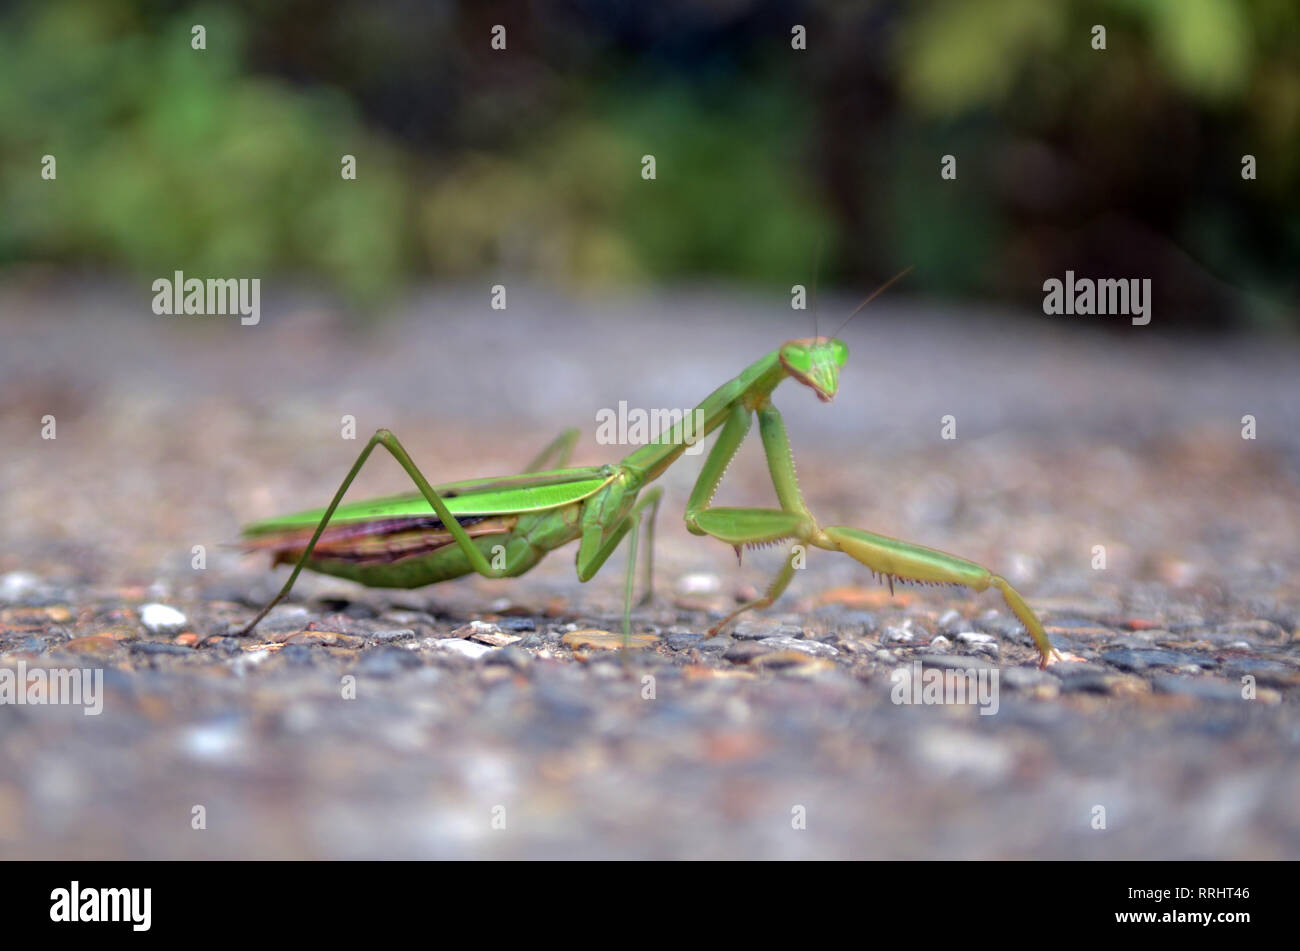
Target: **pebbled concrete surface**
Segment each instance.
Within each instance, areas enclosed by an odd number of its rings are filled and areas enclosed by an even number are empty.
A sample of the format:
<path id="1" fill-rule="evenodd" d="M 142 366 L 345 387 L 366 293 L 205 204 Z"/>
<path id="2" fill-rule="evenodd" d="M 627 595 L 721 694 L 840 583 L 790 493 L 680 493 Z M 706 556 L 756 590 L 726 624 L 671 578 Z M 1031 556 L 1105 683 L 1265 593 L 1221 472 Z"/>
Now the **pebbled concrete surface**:
<path id="1" fill-rule="evenodd" d="M 576 463 L 611 461 L 625 450 L 593 441 L 595 411 L 618 405 L 684 409 L 784 338 L 809 332 L 777 301 L 701 289 L 576 302 L 518 287 L 501 314 L 478 291 L 429 289 L 368 329 L 349 325 L 325 302 L 264 292 L 262 324 L 153 316 L 146 288 L 92 283 L 72 288 L 29 279 L 0 289 L 0 667 L 102 670 L 103 713 L 89 718 L 77 707 L 0 703 L 0 855 L 7 857 L 1300 857 L 1300 554 L 1300 396 L 1292 341 L 1179 339 L 1161 325 L 1116 328 L 882 300 L 845 332 L 853 356 L 830 407 L 789 383 L 779 390 L 808 503 L 824 524 L 853 524 L 957 552 L 1005 573 L 1039 611 L 1066 660 L 1038 672 L 1026 640 L 995 594 L 928 588 L 879 589 L 853 561 L 814 551 L 787 596 L 722 639 L 702 636 L 712 619 L 767 582 L 781 553 L 751 552 L 740 567 L 729 548 L 685 533 L 679 518 L 701 457 L 683 460 L 669 474 L 656 551 L 660 599 L 637 613 L 637 647 L 624 658 L 616 648 L 622 556 L 586 587 L 574 580 L 570 548 L 518 582 L 461 581 L 420 591 L 374 591 L 311 576 L 251 639 L 230 636 L 287 573 L 231 549 L 240 522 L 326 501 L 371 430 L 392 427 L 435 481 L 512 472 L 565 425 L 585 429 Z M 943 670 L 998 672 L 995 714 L 970 704 L 896 704 L 898 670 L 923 679 Z M 717 496 L 723 504 L 771 504 L 756 436 Z M 403 491 L 400 471 L 385 460 L 364 476 L 358 491 Z M 853 302 L 823 298 L 824 314 L 846 313 Z M 355 416 L 358 441 L 340 438 L 343 416 Z M 939 438 L 944 415 L 955 416 L 957 439 Z M 56 417 L 57 439 L 41 439 L 43 416 Z M 1240 438 L 1249 413 L 1259 438 Z"/>

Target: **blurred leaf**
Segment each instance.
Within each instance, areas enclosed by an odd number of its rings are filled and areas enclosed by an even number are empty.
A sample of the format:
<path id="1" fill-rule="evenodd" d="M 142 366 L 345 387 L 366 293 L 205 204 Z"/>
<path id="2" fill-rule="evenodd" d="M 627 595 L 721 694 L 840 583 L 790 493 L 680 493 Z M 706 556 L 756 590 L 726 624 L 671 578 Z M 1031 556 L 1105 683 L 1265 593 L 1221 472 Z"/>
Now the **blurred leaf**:
<path id="1" fill-rule="evenodd" d="M 905 27 L 901 50 L 902 85 L 905 95 L 922 111 L 946 116 L 1004 98 L 1030 52 L 1050 47 L 1059 41 L 1064 22 L 1061 5 L 1037 0 L 941 0 L 937 3 L 915 7 Z M 1087 35 L 1082 33 L 1078 41 L 1086 51 Z"/>

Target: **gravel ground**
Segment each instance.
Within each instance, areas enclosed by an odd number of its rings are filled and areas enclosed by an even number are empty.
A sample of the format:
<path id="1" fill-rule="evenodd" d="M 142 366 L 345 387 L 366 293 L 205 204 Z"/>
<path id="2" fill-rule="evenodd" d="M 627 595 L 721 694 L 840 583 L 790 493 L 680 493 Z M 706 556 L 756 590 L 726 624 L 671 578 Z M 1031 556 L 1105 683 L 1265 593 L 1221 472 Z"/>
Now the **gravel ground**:
<path id="1" fill-rule="evenodd" d="M 958 552 L 1005 573 L 1039 611 L 1064 659 L 1039 672 L 1032 648 L 997 596 L 944 588 L 879 588 L 855 561 L 815 551 L 785 598 L 718 639 L 702 631 L 777 570 L 779 551 L 746 553 L 688 535 L 679 520 L 700 457 L 670 470 L 657 547 L 658 599 L 637 612 L 634 650 L 620 651 L 621 554 L 589 585 L 575 582 L 570 548 L 514 583 L 469 579 L 417 591 L 378 591 L 310 575 L 251 638 L 231 636 L 286 576 L 233 546 L 241 522 L 326 501 L 371 430 L 389 425 L 436 481 L 512 472 L 565 425 L 584 428 L 577 464 L 611 461 L 625 450 L 592 440 L 596 410 L 610 406 L 686 407 L 784 338 L 808 333 L 777 303 L 694 289 L 647 297 L 572 300 L 512 287 L 509 312 L 490 311 L 486 293 L 432 289 L 370 329 L 351 328 L 324 302 L 264 294 L 262 323 L 153 316 L 147 287 L 48 284 L 34 276 L 0 289 L 0 667 L 102 670 L 102 714 L 67 705 L 0 704 L 0 855 L 6 858 L 715 857 L 816 858 L 1300 858 L 1300 554 L 1300 394 L 1290 340 L 1185 341 L 1151 326 L 1114 328 L 882 301 L 845 331 L 853 355 L 830 407 L 790 384 L 779 390 L 808 502 L 824 524 L 853 524 Z M 903 674 L 925 683 L 947 671 L 973 671 L 992 692 L 980 703 L 896 703 Z M 751 444 L 732 467 L 718 502 L 770 504 L 760 450 Z M 403 491 L 401 473 L 386 460 L 364 475 L 356 491 Z M 340 437 L 343 416 L 356 417 L 357 442 Z M 939 435 L 946 414 L 956 417 L 957 439 Z M 56 439 L 41 439 L 42 417 L 55 417 Z M 852 301 L 822 301 L 827 314 L 846 313 Z M 1248 413 L 1259 438 L 1241 438 Z"/>

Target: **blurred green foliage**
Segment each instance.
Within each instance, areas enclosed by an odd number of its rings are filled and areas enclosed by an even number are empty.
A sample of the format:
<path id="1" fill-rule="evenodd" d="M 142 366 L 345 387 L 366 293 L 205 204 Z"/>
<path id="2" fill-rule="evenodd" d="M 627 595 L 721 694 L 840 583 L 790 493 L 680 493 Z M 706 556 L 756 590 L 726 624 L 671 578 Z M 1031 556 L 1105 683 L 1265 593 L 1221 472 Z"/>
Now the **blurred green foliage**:
<path id="1" fill-rule="evenodd" d="M 410 264 L 403 227 L 402 152 L 366 133 L 345 96 L 323 91 L 303 92 L 241 71 L 241 24 L 226 11 L 215 7 L 172 19 L 155 29 L 131 29 L 123 7 L 86 3 L 32 7 L 0 31 L 2 141 L 0 254 L 5 260 L 42 259 L 121 266 L 149 279 L 181 268 L 193 276 L 250 275 L 299 270 L 332 277 L 342 289 L 365 298 L 393 285 Z M 364 178 L 340 188 L 340 155 L 364 150 Z M 207 27 L 207 51 L 190 49 L 190 26 L 199 21 Z M 56 157 L 57 179 L 43 183 L 37 174 L 44 153 Z"/>
<path id="2" fill-rule="evenodd" d="M 633 281 L 721 274 L 753 282 L 770 282 L 809 262 L 810 250 L 834 225 L 806 182 L 790 176 L 799 156 L 785 154 L 788 144 L 807 141 L 794 104 L 776 94 L 750 91 L 729 114 L 708 114 L 693 104 L 688 89 L 662 86 L 628 102 L 596 96 L 589 113 L 562 121 L 542 139 L 525 144 L 516 155 L 461 154 L 428 191 L 420 211 L 427 255 L 446 273 L 467 274 L 496 266 L 573 281 Z M 643 157 L 654 156 L 654 179 L 643 177 Z"/>
<path id="3" fill-rule="evenodd" d="M 194 276 L 286 274 L 324 283 L 360 306 L 374 304 L 415 277 L 524 276 L 568 284 L 713 278 L 772 283 L 809 278 L 814 247 L 823 244 L 822 279 L 870 284 L 906 263 L 918 265 L 912 285 L 937 293 L 1034 303 L 1043 278 L 1066 269 L 1155 276 L 1175 311 L 1205 323 L 1295 320 L 1300 215 L 1300 6 L 1290 0 L 939 0 L 913 3 L 661 3 L 652 14 L 633 6 L 514 0 L 488 9 L 473 4 L 278 0 L 195 7 L 161 0 L 71 0 L 16 6 L 0 16 L 0 264 L 39 262 L 121 269 L 147 279 L 180 268 Z M 489 27 L 508 24 L 508 53 L 488 49 Z M 958 156 L 958 181 L 939 181 L 941 155 Z M 808 51 L 790 49 L 791 24 L 807 25 Z M 1259 180 L 1241 181 L 1242 154 L 1257 155 Z M 40 181 L 42 155 L 57 157 L 58 180 Z M 339 178 L 342 155 L 357 156 L 357 181 Z M 190 49 L 193 23 L 207 27 L 207 50 Z M 1107 28 L 1106 51 L 1090 47 L 1095 23 Z M 642 180 L 644 154 L 656 158 L 656 180 Z"/>

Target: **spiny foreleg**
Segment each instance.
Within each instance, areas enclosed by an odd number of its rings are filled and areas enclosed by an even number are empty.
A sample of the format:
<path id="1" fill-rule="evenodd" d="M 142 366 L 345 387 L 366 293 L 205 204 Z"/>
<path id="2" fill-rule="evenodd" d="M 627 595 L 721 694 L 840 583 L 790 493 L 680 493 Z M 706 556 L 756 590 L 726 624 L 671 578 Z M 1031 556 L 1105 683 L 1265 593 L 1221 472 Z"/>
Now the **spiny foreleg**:
<path id="1" fill-rule="evenodd" d="M 980 592 L 994 587 L 1001 593 L 1007 605 L 1028 631 L 1040 653 L 1040 666 L 1045 668 L 1053 655 L 1061 656 L 1052 646 L 1040 621 L 1024 599 L 1006 580 L 978 564 L 937 550 L 845 526 L 831 526 L 822 530 L 811 542 L 818 547 L 847 553 L 879 575 L 888 579 L 892 593 L 894 580 L 963 585 Z"/>

